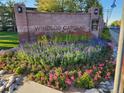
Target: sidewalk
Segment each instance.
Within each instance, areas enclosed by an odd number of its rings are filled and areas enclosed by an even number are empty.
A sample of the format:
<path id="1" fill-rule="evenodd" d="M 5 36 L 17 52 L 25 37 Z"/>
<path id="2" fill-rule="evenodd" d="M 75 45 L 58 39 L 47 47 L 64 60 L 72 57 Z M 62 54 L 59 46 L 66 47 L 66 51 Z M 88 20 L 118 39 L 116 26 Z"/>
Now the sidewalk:
<path id="1" fill-rule="evenodd" d="M 32 81 L 26 81 L 28 82 L 24 83 L 24 85 L 19 87 L 19 89 L 14 93 L 63 93 L 63 92 L 50 88 L 42 85 L 34 82 Z"/>

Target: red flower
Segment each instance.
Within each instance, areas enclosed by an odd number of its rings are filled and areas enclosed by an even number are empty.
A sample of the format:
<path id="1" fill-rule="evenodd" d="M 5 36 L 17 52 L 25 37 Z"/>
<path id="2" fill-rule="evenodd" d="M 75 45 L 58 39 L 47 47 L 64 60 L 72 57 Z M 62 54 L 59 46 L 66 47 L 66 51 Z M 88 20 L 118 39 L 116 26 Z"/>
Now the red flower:
<path id="1" fill-rule="evenodd" d="M 86 69 L 86 73 L 90 74 L 94 71 L 91 69 L 87 70 Z"/>
<path id="2" fill-rule="evenodd" d="M 65 83 L 69 85 L 73 84 L 72 83 L 70 79 L 68 78 L 66 78 Z"/>

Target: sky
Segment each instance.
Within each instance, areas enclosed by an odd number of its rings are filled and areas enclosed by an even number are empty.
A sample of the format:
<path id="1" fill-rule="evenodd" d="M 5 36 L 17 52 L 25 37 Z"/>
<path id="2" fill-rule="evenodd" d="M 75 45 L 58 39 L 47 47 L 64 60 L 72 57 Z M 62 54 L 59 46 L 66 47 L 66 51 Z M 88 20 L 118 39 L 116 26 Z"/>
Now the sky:
<path id="1" fill-rule="evenodd" d="M 109 15 L 108 25 L 109 24 L 110 24 L 114 21 L 116 20 L 120 20 L 122 15 L 122 0 L 116 0 L 116 6 L 113 10 L 111 14 L 111 18 L 110 15 L 110 11 L 108 15 Z M 114 0 L 100 0 L 100 4 L 101 3 L 103 7 L 104 20 L 106 23 L 107 15 L 107 10 L 111 10 L 111 6 Z M 23 2 L 24 1 L 27 7 L 35 7 L 35 0 L 16 0 L 16 2 Z M 0 0 L 1 1 L 5 2 L 8 0 Z"/>

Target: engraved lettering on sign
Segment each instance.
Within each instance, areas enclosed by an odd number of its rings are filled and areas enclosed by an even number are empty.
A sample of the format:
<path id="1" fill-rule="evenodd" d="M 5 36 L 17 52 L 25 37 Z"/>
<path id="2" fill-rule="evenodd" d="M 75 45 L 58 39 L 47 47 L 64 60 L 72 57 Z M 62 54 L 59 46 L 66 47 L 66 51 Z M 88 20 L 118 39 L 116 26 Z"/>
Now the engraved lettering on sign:
<path id="1" fill-rule="evenodd" d="M 29 29 L 29 32 L 74 32 L 79 31 L 85 28 L 82 26 L 67 26 L 69 25 L 63 26 L 54 25 L 42 26 L 44 25 L 40 26 L 36 25 L 37 26 L 30 26 L 27 28 L 24 26 L 23 27 L 19 27 L 19 32 L 26 32 L 27 30 L 26 29 Z"/>

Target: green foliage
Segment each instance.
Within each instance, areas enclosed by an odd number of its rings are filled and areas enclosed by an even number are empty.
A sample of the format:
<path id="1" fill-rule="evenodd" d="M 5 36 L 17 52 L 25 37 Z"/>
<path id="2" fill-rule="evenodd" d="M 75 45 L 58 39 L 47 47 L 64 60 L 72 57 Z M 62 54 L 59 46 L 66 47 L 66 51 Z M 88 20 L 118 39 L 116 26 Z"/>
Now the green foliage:
<path id="1" fill-rule="evenodd" d="M 112 22 L 111 26 L 120 27 L 121 25 L 121 21 L 116 21 Z"/>
<path id="2" fill-rule="evenodd" d="M 89 37 L 85 35 L 80 35 L 66 34 L 61 34 L 56 36 L 55 36 L 53 40 L 53 41 L 58 42 L 73 42 L 82 41 L 89 40 L 90 37 Z"/>
<path id="3" fill-rule="evenodd" d="M 102 6 L 98 0 L 36 0 L 37 4 L 37 7 L 39 11 L 46 12 L 74 12 L 81 11 L 88 12 L 88 9 L 92 7 L 99 7 L 100 9 L 100 15 L 102 15 Z"/>
<path id="4" fill-rule="evenodd" d="M 45 76 L 43 72 L 37 72 L 35 76 L 36 78 L 40 79 L 40 78 Z"/>
<path id="5" fill-rule="evenodd" d="M 109 47 L 102 46 L 82 43 L 77 43 L 76 40 L 78 41 L 82 40 L 83 41 L 82 37 L 78 37 L 71 35 L 64 35 L 60 41 L 65 41 L 68 43 L 62 43 L 54 42 L 53 40 L 52 45 L 49 39 L 48 40 L 46 36 L 40 37 L 40 42 L 30 45 L 28 45 L 28 44 L 18 51 L 14 52 L 8 52 L 4 55 L 0 57 L 2 59 L 0 63 L 0 69 L 4 69 L 13 72 L 17 74 L 29 74 L 29 79 L 33 80 L 41 84 L 47 85 L 47 86 L 61 90 L 66 89 L 72 85 L 75 84 L 76 87 L 91 88 L 95 86 L 100 82 L 98 81 L 109 79 L 113 76 L 115 64 L 113 64 L 105 60 L 110 60 L 112 53 L 112 52 L 109 48 Z M 89 70 L 93 72 L 89 74 L 83 72 L 88 72 L 85 70 Z M 105 63 L 103 67 L 99 66 L 99 63 L 101 66 L 101 63 Z M 97 81 L 94 80 L 94 76 L 95 78 Z M 73 39 L 74 40 L 76 41 L 74 43 Z M 94 70 L 94 66 L 96 66 L 95 68 Z M 57 36 L 60 37 L 61 37 L 61 36 Z M 83 75 L 81 74 L 84 73 Z"/>
<path id="6" fill-rule="evenodd" d="M 58 76 L 60 76 L 62 72 L 62 69 L 61 68 L 57 68 L 55 71 L 55 74 Z"/>
<path id="7" fill-rule="evenodd" d="M 77 46 L 79 45 L 69 44 L 71 45 L 61 47 L 61 46 L 55 44 L 51 45 L 42 45 L 38 44 L 40 45 L 34 45 L 29 47 L 27 53 L 26 50 L 22 50 L 24 54 L 21 54 L 22 61 L 23 59 L 23 58 L 29 62 L 31 64 L 40 65 L 42 69 L 43 68 L 45 69 L 47 64 L 48 65 L 51 67 L 57 66 L 55 67 L 64 66 L 62 67 L 74 66 L 75 64 L 79 64 L 79 65 L 83 63 L 85 64 L 91 61 L 88 61 L 88 57 L 89 59 L 91 55 L 88 54 L 90 53 L 86 53 L 85 48 L 85 46 L 83 45 Z M 98 50 L 101 48 L 99 47 L 94 47 L 94 50 Z M 91 52 L 95 53 L 99 53 L 96 51 L 91 51 Z M 25 56 L 26 54 L 26 58 Z"/>
<path id="8" fill-rule="evenodd" d="M 58 33 L 58 32 L 53 34 L 55 35 L 51 37 L 47 37 L 47 35 L 45 35 L 38 37 L 38 42 L 40 42 L 44 44 L 48 44 L 48 42 L 53 42 L 57 43 L 64 42 L 75 42 L 82 41 L 86 41 L 90 39 L 90 36 L 86 35 L 81 35 L 83 34 L 80 35 L 72 34 Z"/>
<path id="9" fill-rule="evenodd" d="M 40 44 L 28 45 L 21 50 L 16 53 L 7 53 L 4 57 L 4 61 L 3 59 L 1 63 L 0 61 L 0 69 L 4 69 L 13 72 L 17 74 L 23 74 L 28 75 L 29 79 L 44 85 L 61 90 L 67 89 L 69 87 L 74 84 L 75 84 L 76 87 L 87 88 L 91 88 L 98 85 L 99 82 L 110 79 L 114 77 L 114 73 L 115 65 L 112 59 L 111 58 L 112 52 L 108 47 L 94 46 L 93 50 L 88 53 L 86 50 L 89 46 L 88 46 L 81 44 L 67 44 L 61 45 L 54 43 L 56 44 L 43 44 L 43 46 L 41 42 L 41 46 Z M 90 70 L 90 75 L 89 73 Z M 84 73 L 83 75 L 81 74 Z"/>
<path id="10" fill-rule="evenodd" d="M 78 6 L 77 3 L 73 0 L 36 0 L 38 9 L 38 11 L 47 12 L 45 11 L 50 12 L 62 12 L 66 11 L 70 12 L 74 12 L 78 11 L 79 4 Z"/>
<path id="11" fill-rule="evenodd" d="M 1 21 L 0 19 L 2 26 L 2 31 L 8 31 L 6 30 L 11 31 L 9 30 L 14 31 L 16 30 L 16 28 L 15 21 L 13 8 L 15 3 L 15 1 L 13 0 L 8 0 L 4 3 L 6 4 L 2 3 L 0 3 L 0 13 Z M 11 21 L 12 26 L 8 26 L 10 23 Z M 8 20 L 13 19 L 10 21 Z"/>
<path id="12" fill-rule="evenodd" d="M 59 84 L 60 86 L 60 90 L 62 90 L 67 89 L 67 85 L 65 83 L 65 77 L 58 77 Z"/>
<path id="13" fill-rule="evenodd" d="M 19 42 L 17 33 L 11 32 L 0 32 L 0 49 L 7 49 L 15 47 L 17 47 Z"/>
<path id="14" fill-rule="evenodd" d="M 109 31 L 109 28 L 104 28 L 104 29 L 101 34 L 101 38 L 107 41 L 111 41 L 112 37 L 111 39 L 111 35 Z"/>
<path id="15" fill-rule="evenodd" d="M 25 70 L 25 68 L 19 67 L 18 66 L 15 72 L 17 74 L 23 74 Z"/>
<path id="16" fill-rule="evenodd" d="M 94 83 L 92 79 L 89 75 L 88 73 L 87 75 L 86 71 L 81 77 L 77 78 L 75 82 L 75 86 L 82 88 L 93 88 L 94 87 Z"/>
<path id="17" fill-rule="evenodd" d="M 18 51 L 17 54 L 17 58 L 23 61 L 25 60 L 27 56 L 25 52 L 23 51 Z"/>
<path id="18" fill-rule="evenodd" d="M 92 7 L 98 7 L 100 10 L 100 15 L 103 16 L 103 9 L 102 4 L 98 1 L 100 0 L 82 0 L 85 1 L 86 6 L 85 7 L 85 11 L 88 12 L 88 9 Z"/>

